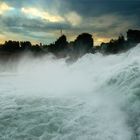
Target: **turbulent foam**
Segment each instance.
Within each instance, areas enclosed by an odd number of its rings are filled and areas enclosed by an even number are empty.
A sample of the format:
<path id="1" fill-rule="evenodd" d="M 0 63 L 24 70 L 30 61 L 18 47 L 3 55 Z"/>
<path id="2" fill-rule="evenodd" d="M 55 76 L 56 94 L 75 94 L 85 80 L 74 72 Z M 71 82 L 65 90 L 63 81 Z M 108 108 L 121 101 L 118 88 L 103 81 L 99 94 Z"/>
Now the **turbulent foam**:
<path id="1" fill-rule="evenodd" d="M 9 63 L 0 71 L 0 139 L 3 140 L 92 140 L 90 139 L 99 140 L 140 140 L 140 94 L 140 44 L 138 46 L 125 53 L 113 55 L 104 56 L 100 54 L 88 54 L 79 59 L 78 61 L 70 65 L 65 62 L 65 59 L 56 59 L 51 56 L 40 58 L 34 58 L 31 56 L 26 56 L 14 64 Z"/>

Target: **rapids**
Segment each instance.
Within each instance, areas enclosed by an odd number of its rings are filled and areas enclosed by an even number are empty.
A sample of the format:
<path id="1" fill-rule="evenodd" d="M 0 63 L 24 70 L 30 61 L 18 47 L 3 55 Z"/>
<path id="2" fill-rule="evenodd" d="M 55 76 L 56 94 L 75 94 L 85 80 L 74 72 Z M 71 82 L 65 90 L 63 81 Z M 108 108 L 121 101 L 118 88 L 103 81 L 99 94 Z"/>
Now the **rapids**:
<path id="1" fill-rule="evenodd" d="M 101 54 L 87 54 L 74 63 L 72 64 L 67 64 L 65 59 L 57 59 L 52 56 L 47 56 L 40 58 L 35 58 L 30 55 L 24 56 L 16 62 L 9 62 L 5 65 L 0 62 L 0 140 L 140 140 L 140 44 L 127 52 L 115 55 L 110 55 L 104 56 Z"/>

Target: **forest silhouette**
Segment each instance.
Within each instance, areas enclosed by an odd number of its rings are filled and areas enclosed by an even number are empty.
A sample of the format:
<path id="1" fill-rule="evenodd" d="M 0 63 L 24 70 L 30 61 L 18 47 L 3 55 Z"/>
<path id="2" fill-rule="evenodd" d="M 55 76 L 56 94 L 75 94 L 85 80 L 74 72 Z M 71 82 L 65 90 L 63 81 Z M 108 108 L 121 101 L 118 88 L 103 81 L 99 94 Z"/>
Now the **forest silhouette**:
<path id="1" fill-rule="evenodd" d="M 61 58 L 69 56 L 71 60 L 74 60 L 86 54 L 87 53 L 95 53 L 99 52 L 105 54 L 115 54 L 123 52 L 128 50 L 133 47 L 135 47 L 139 42 L 140 44 L 140 30 L 135 30 L 129 29 L 127 32 L 127 38 L 125 39 L 126 38 L 122 35 L 119 36 L 118 39 L 112 39 L 107 43 L 102 42 L 100 46 L 94 46 L 94 40 L 91 34 L 87 33 L 83 33 L 78 36 L 74 41 L 69 42 L 67 41 L 67 37 L 64 35 L 60 36 L 54 43 L 47 45 L 43 45 L 40 43 L 41 44 L 32 45 L 30 41 L 16 41 L 8 40 L 10 41 L 5 41 L 5 43 L 0 45 L 0 58 L 4 57 L 5 58 L 9 58 L 13 56 L 20 56 L 20 54 L 28 52 L 32 52 L 33 55 L 38 56 L 47 54 L 51 54 L 50 53 L 54 55 L 58 58 Z"/>

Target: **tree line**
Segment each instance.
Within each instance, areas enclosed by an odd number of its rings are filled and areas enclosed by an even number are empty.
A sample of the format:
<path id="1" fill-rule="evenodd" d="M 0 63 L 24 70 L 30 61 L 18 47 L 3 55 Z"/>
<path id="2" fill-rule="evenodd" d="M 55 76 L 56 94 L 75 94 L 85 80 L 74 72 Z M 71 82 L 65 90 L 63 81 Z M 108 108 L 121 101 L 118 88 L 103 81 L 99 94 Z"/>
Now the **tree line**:
<path id="1" fill-rule="evenodd" d="M 0 45 L 0 54 L 5 54 L 9 55 L 16 54 L 20 54 L 24 52 L 31 52 L 35 55 L 42 55 L 50 53 L 54 54 L 55 56 L 59 58 L 68 56 L 74 59 L 78 59 L 77 58 L 82 56 L 87 53 L 94 53 L 99 52 L 105 54 L 114 54 L 126 51 L 131 48 L 135 46 L 139 43 L 140 43 L 140 30 L 135 30 L 129 29 L 127 32 L 127 39 L 122 35 L 119 36 L 118 39 L 112 39 L 107 43 L 101 43 L 101 45 L 99 46 L 94 46 L 94 40 L 91 34 L 87 33 L 83 33 L 78 36 L 74 41 L 70 42 L 68 42 L 66 37 L 67 36 L 63 35 L 57 39 L 54 43 L 48 45 L 44 45 L 40 44 L 32 45 L 30 41 L 16 41 L 8 40 L 10 41 L 5 41 L 5 43 Z"/>

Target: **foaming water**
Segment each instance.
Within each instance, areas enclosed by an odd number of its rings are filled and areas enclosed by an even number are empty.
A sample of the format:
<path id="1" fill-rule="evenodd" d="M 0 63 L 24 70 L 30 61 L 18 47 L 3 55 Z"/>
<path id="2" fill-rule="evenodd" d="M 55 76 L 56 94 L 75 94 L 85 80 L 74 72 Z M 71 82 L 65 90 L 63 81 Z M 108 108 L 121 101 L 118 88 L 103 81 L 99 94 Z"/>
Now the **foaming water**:
<path id="1" fill-rule="evenodd" d="M 140 64 L 140 44 L 138 46 L 125 53 L 114 55 L 103 56 L 102 54 L 87 54 L 74 63 L 72 64 L 67 64 L 65 59 L 56 59 L 52 56 L 47 56 L 40 58 L 34 58 L 31 56 L 25 56 L 16 63 L 9 63 L 1 69 L 0 76 L 0 140 L 93 140 L 140 140 Z"/>

